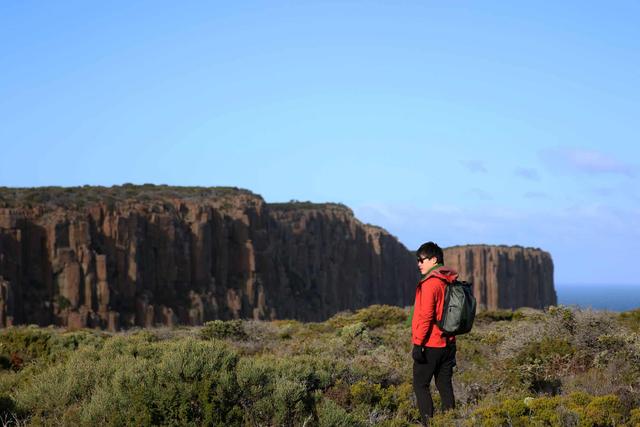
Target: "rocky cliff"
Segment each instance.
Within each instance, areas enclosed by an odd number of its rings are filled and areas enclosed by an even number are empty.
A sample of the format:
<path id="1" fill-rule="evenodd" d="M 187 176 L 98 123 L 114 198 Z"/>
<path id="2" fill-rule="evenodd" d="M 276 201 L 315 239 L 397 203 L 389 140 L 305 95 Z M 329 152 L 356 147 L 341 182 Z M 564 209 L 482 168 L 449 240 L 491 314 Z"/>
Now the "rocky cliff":
<path id="1" fill-rule="evenodd" d="M 469 245 L 452 247 L 444 249 L 445 263 L 460 272 L 460 279 L 472 282 L 474 291 L 480 309 L 516 308 L 525 306 L 537 308 L 541 308 L 558 303 L 553 280 L 553 264 L 550 254 L 539 249 L 510 246 Z"/>
<path id="2" fill-rule="evenodd" d="M 360 223 L 348 208 L 342 205 L 301 203 L 267 204 L 262 198 L 247 191 L 230 188 L 198 188 L 124 185 L 119 187 L 0 189 L 0 326 L 30 323 L 73 327 L 100 327 L 114 330 L 127 327 L 184 324 L 197 325 L 212 319 L 250 318 L 255 319 L 291 318 L 320 321 L 339 311 L 380 303 L 405 306 L 412 304 L 417 271 L 413 255 L 391 235 L 379 228 Z"/>

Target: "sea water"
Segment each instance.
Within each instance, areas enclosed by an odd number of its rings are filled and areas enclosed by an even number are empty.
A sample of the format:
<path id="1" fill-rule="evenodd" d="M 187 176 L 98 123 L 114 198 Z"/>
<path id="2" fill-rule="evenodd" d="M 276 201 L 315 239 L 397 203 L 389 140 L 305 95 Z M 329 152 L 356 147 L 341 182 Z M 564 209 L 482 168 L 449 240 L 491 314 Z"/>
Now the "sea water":
<path id="1" fill-rule="evenodd" d="M 566 305 L 574 305 L 584 308 L 590 308 L 599 310 L 618 311 L 625 311 L 640 308 L 640 284 L 636 285 L 628 284 L 624 285 L 608 284 L 602 284 L 598 285 L 590 284 L 555 284 L 559 304 Z"/>

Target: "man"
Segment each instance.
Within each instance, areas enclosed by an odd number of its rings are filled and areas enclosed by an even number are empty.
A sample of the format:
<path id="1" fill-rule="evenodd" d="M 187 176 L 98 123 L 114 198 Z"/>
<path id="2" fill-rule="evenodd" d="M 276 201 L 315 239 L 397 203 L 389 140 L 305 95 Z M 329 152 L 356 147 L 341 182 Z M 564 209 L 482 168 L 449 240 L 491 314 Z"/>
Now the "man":
<path id="1" fill-rule="evenodd" d="M 456 349 L 454 336 L 444 336 L 436 322 L 442 316 L 445 286 L 455 280 L 458 275 L 455 271 L 444 267 L 443 251 L 438 245 L 432 242 L 427 242 L 421 246 L 416 253 L 418 265 L 421 275 L 421 279 L 417 286 L 412 320 L 413 364 L 413 386 L 423 423 L 427 425 L 433 414 L 433 403 L 429 389 L 431 378 L 435 377 L 436 386 L 440 394 L 443 411 L 455 407 L 452 383 L 453 368 L 456 363 L 455 359 Z"/>

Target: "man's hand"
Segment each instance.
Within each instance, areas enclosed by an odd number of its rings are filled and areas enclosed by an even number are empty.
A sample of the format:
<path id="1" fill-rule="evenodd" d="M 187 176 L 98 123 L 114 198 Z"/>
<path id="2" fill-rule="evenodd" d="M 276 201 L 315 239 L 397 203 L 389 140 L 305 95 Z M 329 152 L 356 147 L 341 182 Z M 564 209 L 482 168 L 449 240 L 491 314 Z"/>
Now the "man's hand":
<path id="1" fill-rule="evenodd" d="M 426 351 L 425 347 L 413 344 L 412 355 L 412 359 L 413 357 L 414 361 L 420 364 L 423 364 L 427 362 L 426 357 Z"/>

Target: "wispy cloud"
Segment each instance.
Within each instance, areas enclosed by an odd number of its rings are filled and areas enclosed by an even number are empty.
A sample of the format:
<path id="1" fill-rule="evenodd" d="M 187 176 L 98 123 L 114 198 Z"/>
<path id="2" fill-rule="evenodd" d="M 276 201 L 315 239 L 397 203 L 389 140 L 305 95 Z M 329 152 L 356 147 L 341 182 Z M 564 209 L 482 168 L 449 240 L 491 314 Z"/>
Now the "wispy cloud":
<path id="1" fill-rule="evenodd" d="M 534 181 L 538 181 L 540 178 L 538 173 L 537 170 L 530 168 L 524 168 L 520 167 L 515 170 L 515 174 L 520 177 L 530 180 Z"/>
<path id="2" fill-rule="evenodd" d="M 605 153 L 594 150 L 559 148 L 541 151 L 540 156 L 541 160 L 549 167 L 556 170 L 567 170 L 589 174 L 619 174 L 629 176 L 635 176 L 637 170 L 637 166 L 617 159 Z"/>
<path id="3" fill-rule="evenodd" d="M 487 170 L 483 162 L 476 160 L 471 160 L 467 161 L 461 161 L 461 164 L 469 170 L 470 172 L 475 173 L 487 173 Z"/>

